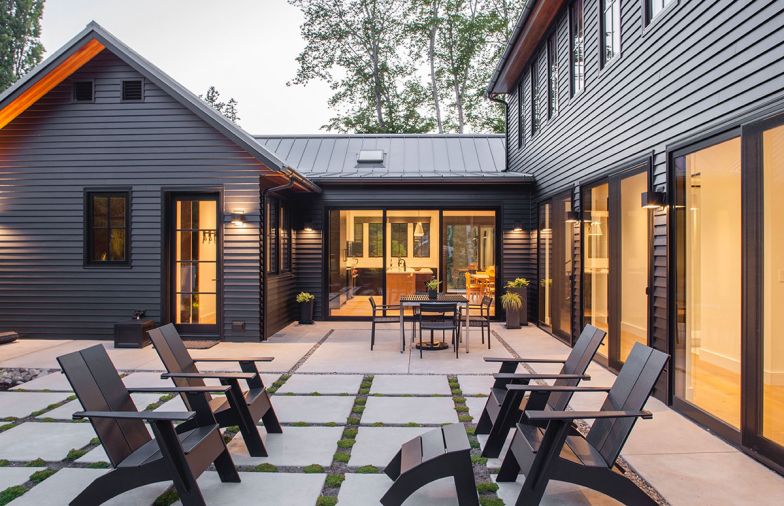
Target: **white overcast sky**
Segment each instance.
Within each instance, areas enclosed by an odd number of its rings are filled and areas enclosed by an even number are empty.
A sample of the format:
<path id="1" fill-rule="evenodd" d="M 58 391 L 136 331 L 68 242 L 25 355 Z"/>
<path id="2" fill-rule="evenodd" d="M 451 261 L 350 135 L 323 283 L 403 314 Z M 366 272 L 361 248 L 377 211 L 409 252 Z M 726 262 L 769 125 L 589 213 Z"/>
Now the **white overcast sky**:
<path id="1" fill-rule="evenodd" d="M 248 132 L 258 134 L 314 133 L 333 116 L 326 103 L 331 91 L 325 83 L 313 82 L 305 86 L 286 86 L 286 82 L 294 77 L 297 67 L 295 58 L 304 45 L 298 29 L 303 19 L 299 10 L 281 0 L 46 0 L 42 24 L 42 39 L 47 56 L 55 51 L 80 31 L 93 19 L 136 51 L 193 92 L 202 95 L 210 85 L 216 86 L 224 98 L 234 97 L 239 103 L 240 125 Z"/>

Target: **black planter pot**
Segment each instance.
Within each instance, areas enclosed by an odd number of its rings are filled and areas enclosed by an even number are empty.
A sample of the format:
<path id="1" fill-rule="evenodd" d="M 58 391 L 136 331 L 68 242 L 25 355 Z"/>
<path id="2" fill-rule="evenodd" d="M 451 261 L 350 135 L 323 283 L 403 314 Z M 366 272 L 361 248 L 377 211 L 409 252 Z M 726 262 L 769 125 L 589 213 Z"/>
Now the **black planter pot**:
<path id="1" fill-rule="evenodd" d="M 513 288 L 506 288 L 506 290 L 517 294 L 520 296 L 522 302 L 522 306 L 519 312 L 519 322 L 517 327 L 506 327 L 511 328 L 518 328 L 521 326 L 528 326 L 528 318 L 527 320 L 528 310 L 527 297 L 528 287 L 515 287 Z M 507 322 L 510 320 L 507 314 Z"/>
<path id="2" fill-rule="evenodd" d="M 521 316 L 521 310 L 506 310 L 506 329 L 517 329 L 521 328 L 521 322 L 520 324 Z"/>
<path id="3" fill-rule="evenodd" d="M 300 303 L 300 315 L 299 324 L 313 324 L 314 301 L 311 301 Z"/>
<path id="4" fill-rule="evenodd" d="M 433 300 L 437 299 L 438 295 L 438 291 L 433 289 L 428 289 L 428 295 L 429 299 L 433 299 Z"/>

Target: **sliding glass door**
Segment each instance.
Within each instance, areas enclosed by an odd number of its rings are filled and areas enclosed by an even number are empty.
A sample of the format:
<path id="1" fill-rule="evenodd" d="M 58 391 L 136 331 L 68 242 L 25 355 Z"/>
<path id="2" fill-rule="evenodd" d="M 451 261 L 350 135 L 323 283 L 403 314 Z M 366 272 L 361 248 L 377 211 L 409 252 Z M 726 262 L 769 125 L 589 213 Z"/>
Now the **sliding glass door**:
<path id="1" fill-rule="evenodd" d="M 574 227 L 575 220 L 571 218 L 572 203 L 571 194 L 566 194 L 541 204 L 539 208 L 539 238 L 538 249 L 539 295 L 539 324 L 551 330 L 553 334 L 571 344 L 572 332 L 572 297 L 574 277 L 574 242 L 575 238 Z"/>
<path id="2" fill-rule="evenodd" d="M 438 277 L 439 271 L 438 251 L 439 237 L 439 210 L 387 210 L 386 215 L 386 233 L 389 238 L 386 249 L 385 273 L 386 287 L 386 303 L 395 305 L 399 303 L 400 297 L 426 291 L 425 282 Z"/>

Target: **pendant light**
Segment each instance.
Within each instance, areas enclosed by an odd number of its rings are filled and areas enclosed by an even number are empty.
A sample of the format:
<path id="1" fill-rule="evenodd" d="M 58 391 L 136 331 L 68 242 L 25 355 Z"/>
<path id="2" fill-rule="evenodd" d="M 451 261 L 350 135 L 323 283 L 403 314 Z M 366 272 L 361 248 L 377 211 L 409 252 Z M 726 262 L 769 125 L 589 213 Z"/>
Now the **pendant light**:
<path id="1" fill-rule="evenodd" d="M 593 236 L 597 237 L 603 235 L 601 225 L 601 223 L 597 221 L 592 221 L 589 228 L 588 236 Z"/>
<path id="2" fill-rule="evenodd" d="M 417 222 L 415 226 L 414 232 L 413 235 L 415 237 L 423 237 L 424 235 L 424 231 L 423 226 L 421 222 Z"/>

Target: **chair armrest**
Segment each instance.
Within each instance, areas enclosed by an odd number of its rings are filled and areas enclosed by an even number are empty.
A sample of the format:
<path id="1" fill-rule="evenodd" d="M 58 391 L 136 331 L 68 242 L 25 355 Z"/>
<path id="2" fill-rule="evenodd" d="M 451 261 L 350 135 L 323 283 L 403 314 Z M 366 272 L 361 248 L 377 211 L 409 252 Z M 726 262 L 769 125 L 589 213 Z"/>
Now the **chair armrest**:
<path id="1" fill-rule="evenodd" d="M 498 362 L 521 363 L 564 363 L 567 361 L 564 359 L 534 358 L 516 358 L 484 357 L 484 361 L 487 362 L 500 363 Z"/>
<path id="2" fill-rule="evenodd" d="M 494 379 L 504 379 L 508 380 L 523 379 L 573 379 L 590 380 L 590 376 L 586 374 L 560 374 L 556 373 L 550 374 L 539 374 L 517 373 L 498 373 L 494 374 Z"/>
<path id="3" fill-rule="evenodd" d="M 246 380 L 251 380 L 256 377 L 256 373 L 234 372 L 207 372 L 191 373 L 181 372 L 179 373 L 163 373 L 161 376 L 162 379 L 178 378 L 208 378 Z"/>
<path id="4" fill-rule="evenodd" d="M 227 385 L 217 385 L 215 386 L 205 386 L 183 387 L 145 387 L 127 388 L 128 392 L 133 393 L 212 393 L 226 393 L 231 387 Z"/>
<path id="5" fill-rule="evenodd" d="M 652 413 L 648 411 L 526 411 L 525 414 L 529 420 L 543 421 L 552 420 L 559 420 L 566 421 L 580 419 L 596 419 L 619 418 L 633 418 L 637 417 L 647 419 L 653 419 Z"/>
<path id="6" fill-rule="evenodd" d="M 510 384 L 506 385 L 507 390 L 541 392 L 608 392 L 612 387 L 594 387 L 572 386 L 540 385 Z"/>
<path id="7" fill-rule="evenodd" d="M 83 411 L 72 414 L 73 420 L 85 418 L 104 418 L 128 420 L 163 421 L 186 421 L 192 418 L 197 414 L 193 411 L 176 412 L 132 411 Z"/>
<path id="8" fill-rule="evenodd" d="M 270 362 L 274 360 L 274 357 L 229 357 L 225 358 L 211 357 L 205 358 L 193 358 L 193 362 Z"/>

